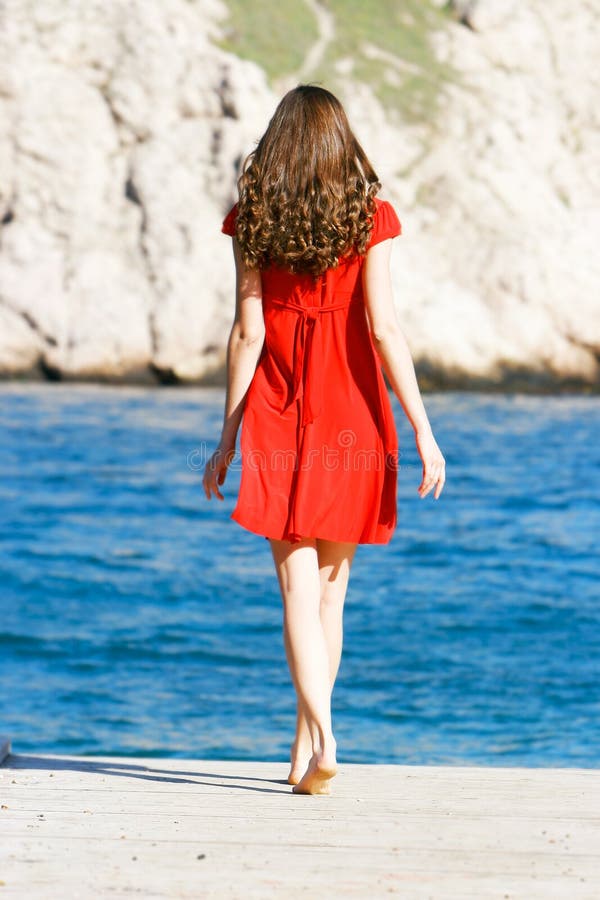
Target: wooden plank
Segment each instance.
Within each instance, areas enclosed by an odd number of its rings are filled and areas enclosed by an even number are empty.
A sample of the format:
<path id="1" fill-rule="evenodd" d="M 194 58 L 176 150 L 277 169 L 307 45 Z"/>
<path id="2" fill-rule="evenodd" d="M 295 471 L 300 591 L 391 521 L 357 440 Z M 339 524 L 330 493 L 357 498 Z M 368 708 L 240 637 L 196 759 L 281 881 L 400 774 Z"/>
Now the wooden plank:
<path id="1" fill-rule="evenodd" d="M 145 897 L 218 898 L 316 898 L 400 896 L 404 898 L 590 898 L 600 897 L 600 770 L 550 769 L 402 766 L 341 764 L 329 797 L 295 796 L 285 781 L 288 767 L 286 763 L 267 763 L 95 757 L 11 756 L 0 770 L 1 897 L 126 897 L 135 892 Z"/>

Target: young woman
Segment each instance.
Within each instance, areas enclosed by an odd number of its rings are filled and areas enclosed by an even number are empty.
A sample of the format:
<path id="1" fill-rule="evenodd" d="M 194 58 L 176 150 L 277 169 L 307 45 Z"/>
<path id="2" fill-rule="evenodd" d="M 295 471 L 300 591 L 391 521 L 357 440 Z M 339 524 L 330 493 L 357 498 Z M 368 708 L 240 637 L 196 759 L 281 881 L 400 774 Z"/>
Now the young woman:
<path id="1" fill-rule="evenodd" d="M 382 185 L 351 130 L 341 103 L 327 89 L 301 84 L 282 98 L 261 140 L 247 159 L 238 183 L 239 199 L 225 219 L 221 230 L 232 237 L 237 277 L 236 310 L 227 350 L 227 386 L 223 427 L 218 447 L 206 465 L 203 482 L 206 498 L 224 499 L 220 489 L 235 453 L 237 433 L 243 417 L 240 445 L 242 469 L 238 500 L 231 517 L 248 530 L 269 539 L 283 602 L 284 645 L 297 697 L 297 724 L 288 779 L 297 793 L 326 794 L 338 766 L 331 717 L 331 695 L 341 657 L 343 608 L 353 558 L 358 543 L 388 543 L 396 526 L 397 436 L 382 367 L 412 426 L 423 468 L 419 494 L 423 498 L 433 489 L 437 500 L 445 483 L 445 461 L 433 435 L 416 380 L 413 361 L 395 312 L 389 266 L 392 240 L 402 229 L 392 205 L 375 197 Z"/>

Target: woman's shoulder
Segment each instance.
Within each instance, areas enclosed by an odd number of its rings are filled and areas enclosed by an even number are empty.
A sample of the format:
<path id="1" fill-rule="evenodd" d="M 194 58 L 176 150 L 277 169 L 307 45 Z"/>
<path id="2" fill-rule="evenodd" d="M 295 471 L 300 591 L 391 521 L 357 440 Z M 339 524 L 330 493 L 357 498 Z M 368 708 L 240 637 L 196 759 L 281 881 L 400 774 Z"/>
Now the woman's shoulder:
<path id="1" fill-rule="evenodd" d="M 235 236 L 235 226 L 238 210 L 238 203 L 236 202 L 225 217 L 223 221 L 221 229 L 222 233 L 232 236 Z"/>
<path id="2" fill-rule="evenodd" d="M 373 227 L 368 247 L 370 247 L 384 240 L 398 236 L 402 233 L 401 223 L 395 210 L 390 202 L 376 197 L 374 202 L 376 206 L 373 223 Z M 225 234 L 234 236 L 236 220 L 238 212 L 238 203 L 235 202 L 223 220 L 221 230 Z"/>
<path id="3" fill-rule="evenodd" d="M 402 227 L 398 216 L 394 208 L 390 202 L 376 197 L 375 200 L 376 209 L 373 221 L 373 227 L 368 247 L 370 247 L 384 240 L 398 236 L 402 233 Z"/>

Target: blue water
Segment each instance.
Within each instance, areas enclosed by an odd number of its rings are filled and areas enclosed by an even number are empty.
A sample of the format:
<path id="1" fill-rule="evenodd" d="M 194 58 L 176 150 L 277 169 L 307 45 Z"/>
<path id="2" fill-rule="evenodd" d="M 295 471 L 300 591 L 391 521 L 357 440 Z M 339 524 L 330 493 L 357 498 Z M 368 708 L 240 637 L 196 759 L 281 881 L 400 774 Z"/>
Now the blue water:
<path id="1" fill-rule="evenodd" d="M 294 701 L 281 636 L 281 604 L 268 542 L 229 520 L 239 481 L 239 460 L 234 462 L 225 485 L 226 502 L 206 501 L 201 484 L 201 461 L 213 446 L 222 421 L 223 393 L 220 389 L 134 388 L 6 383 L 0 387 L 0 732 L 11 735 L 15 751 L 276 760 L 287 758 L 294 725 Z M 446 460 L 447 482 L 439 501 L 417 496 L 421 470 L 411 428 L 393 397 L 400 444 L 397 530 L 389 546 L 358 546 L 346 604 L 344 653 L 332 703 L 340 760 L 435 764 L 598 766 L 600 755 L 600 624 L 598 542 L 600 531 L 600 397 L 483 395 L 453 392 L 424 395 L 429 416 Z"/>

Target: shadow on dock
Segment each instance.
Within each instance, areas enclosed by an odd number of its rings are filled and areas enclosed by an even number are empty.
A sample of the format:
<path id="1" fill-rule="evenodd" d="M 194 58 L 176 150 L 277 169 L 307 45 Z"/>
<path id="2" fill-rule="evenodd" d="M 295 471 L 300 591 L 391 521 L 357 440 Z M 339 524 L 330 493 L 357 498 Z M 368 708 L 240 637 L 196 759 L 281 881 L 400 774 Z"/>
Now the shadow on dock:
<path id="1" fill-rule="evenodd" d="M 20 755 L 16 756 L 9 754 L 4 763 L 14 770 L 57 771 L 68 771 L 122 777 L 174 784 L 202 784 L 213 787 L 234 788 L 262 793 L 290 793 L 290 785 L 284 790 L 241 783 L 246 781 L 277 785 L 288 785 L 285 779 L 273 779 L 255 776 L 249 777 L 239 774 L 228 774 L 217 771 L 195 771 L 159 768 L 152 768 L 146 765 L 113 761 L 108 758 L 102 761 L 92 760 L 88 762 L 79 757 Z M 205 781 L 201 779 L 215 779 L 210 781 Z M 244 768 L 244 763 L 240 763 L 240 767 Z M 219 785 L 219 781 L 226 782 Z"/>

